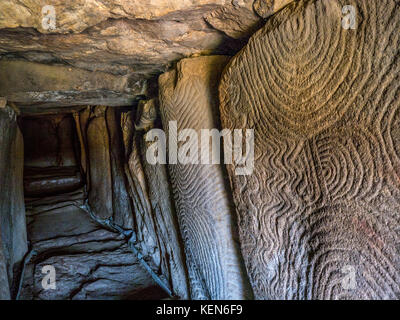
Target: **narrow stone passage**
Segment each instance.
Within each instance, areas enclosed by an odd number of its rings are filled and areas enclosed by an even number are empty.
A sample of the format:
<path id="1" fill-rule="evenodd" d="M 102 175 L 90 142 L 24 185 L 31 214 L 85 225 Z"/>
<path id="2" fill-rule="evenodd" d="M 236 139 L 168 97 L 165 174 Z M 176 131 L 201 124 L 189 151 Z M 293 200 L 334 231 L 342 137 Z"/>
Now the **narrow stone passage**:
<path id="1" fill-rule="evenodd" d="M 160 299 L 169 296 L 154 281 L 149 273 L 132 252 L 124 236 L 105 228 L 95 221 L 86 210 L 81 209 L 87 197 L 87 187 L 80 170 L 80 159 L 77 155 L 77 137 L 73 116 L 69 114 L 63 115 L 24 118 L 20 121 L 25 143 L 25 157 L 24 180 L 27 232 L 30 250 L 34 255 L 28 253 L 29 260 L 24 266 L 22 283 L 18 295 L 19 299 Z M 46 275 L 46 266 L 52 266 L 56 271 L 56 289 L 49 290 L 41 284 Z"/>
<path id="2" fill-rule="evenodd" d="M 147 299 L 198 300 L 370 300 L 400 299 L 400 32 L 400 0 L 68 0 L 0 0 L 0 299 L 34 300 Z"/>

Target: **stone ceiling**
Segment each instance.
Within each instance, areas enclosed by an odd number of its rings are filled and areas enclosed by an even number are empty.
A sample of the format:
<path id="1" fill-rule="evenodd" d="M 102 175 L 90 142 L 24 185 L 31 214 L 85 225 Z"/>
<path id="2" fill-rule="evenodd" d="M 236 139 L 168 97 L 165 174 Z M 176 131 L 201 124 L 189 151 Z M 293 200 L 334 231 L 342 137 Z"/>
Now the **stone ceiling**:
<path id="1" fill-rule="evenodd" d="M 147 0 L 34 0 L 1 0 L 0 6 L 0 94 L 24 110 L 47 110 L 59 106 L 91 104 L 130 105 L 138 97 L 146 95 L 148 87 L 147 80 L 152 79 L 168 69 L 172 64 L 186 57 L 213 54 L 222 54 L 233 55 L 238 52 L 250 36 L 264 23 L 264 19 L 293 0 Z M 54 7 L 56 24 L 54 29 L 47 27 L 49 11 L 41 12 L 47 4 Z"/>

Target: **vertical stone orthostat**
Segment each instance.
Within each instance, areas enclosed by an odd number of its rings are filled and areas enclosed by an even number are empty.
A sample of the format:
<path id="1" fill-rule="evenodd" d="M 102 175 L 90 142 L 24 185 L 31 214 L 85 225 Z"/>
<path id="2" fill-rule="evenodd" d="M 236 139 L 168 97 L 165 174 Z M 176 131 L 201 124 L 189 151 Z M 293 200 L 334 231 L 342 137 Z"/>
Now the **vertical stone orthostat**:
<path id="1" fill-rule="evenodd" d="M 23 182 L 23 169 L 24 157 L 23 140 L 22 135 L 17 124 L 15 113 L 10 107 L 0 108 L 0 216 L 0 299 L 10 299 L 14 294 L 13 289 L 18 281 L 17 280 L 18 270 L 27 251 L 27 242 Z"/>
<path id="2" fill-rule="evenodd" d="M 75 120 L 79 142 L 81 147 L 80 155 L 82 163 L 82 170 L 86 175 L 87 186 L 89 203 L 97 217 L 104 219 L 112 218 L 115 223 L 127 229 L 133 228 L 133 216 L 128 189 L 128 183 L 125 176 L 124 163 L 124 148 L 122 135 L 119 118 L 115 109 L 101 106 L 96 107 L 90 108 L 75 114 Z"/>
<path id="3" fill-rule="evenodd" d="M 169 164 L 169 169 L 174 197 L 186 254 L 191 288 L 191 298 L 196 299 L 243 299 L 252 296 L 248 290 L 247 277 L 241 257 L 238 243 L 234 233 L 236 228 L 234 213 L 230 201 L 230 192 L 225 182 L 222 167 L 218 165 L 186 164 Z M 160 95 L 160 107 L 164 130 L 168 133 L 170 121 L 176 121 L 178 131 L 184 129 L 193 129 L 200 135 L 200 129 L 208 129 L 219 128 L 217 88 L 221 72 L 228 61 L 228 57 L 220 56 L 210 56 L 183 60 L 178 63 L 176 69 L 161 75 L 159 79 Z"/>
<path id="4" fill-rule="evenodd" d="M 146 154 L 151 143 L 145 139 L 148 131 L 160 125 L 160 120 L 158 116 L 158 99 L 152 99 L 147 101 L 140 101 L 135 129 L 139 136 L 138 146 L 140 150 L 148 191 L 148 195 L 151 205 L 153 219 L 161 255 L 160 267 L 162 274 L 164 274 L 171 284 L 173 293 L 183 299 L 189 299 L 189 289 L 186 263 L 178 223 L 176 211 L 168 178 L 167 167 L 165 164 L 150 165 L 146 160 Z"/>

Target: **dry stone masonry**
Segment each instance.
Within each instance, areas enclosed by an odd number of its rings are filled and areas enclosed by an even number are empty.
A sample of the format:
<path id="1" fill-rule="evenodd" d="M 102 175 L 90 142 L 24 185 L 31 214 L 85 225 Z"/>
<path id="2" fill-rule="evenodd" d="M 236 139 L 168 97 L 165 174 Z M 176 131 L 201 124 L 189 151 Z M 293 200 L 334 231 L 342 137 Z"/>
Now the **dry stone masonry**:
<path id="1" fill-rule="evenodd" d="M 242 299 L 249 297 L 247 279 L 237 243 L 233 210 L 229 200 L 229 194 L 222 168 L 217 165 L 184 164 L 180 163 L 172 164 L 172 159 L 169 159 L 170 163 L 169 167 L 172 187 L 175 199 L 187 256 L 188 269 L 192 291 L 192 299 Z M 178 131 L 188 128 L 199 131 L 203 129 L 212 129 L 218 127 L 218 84 L 222 70 L 228 60 L 225 56 L 211 56 L 183 60 L 179 62 L 176 69 L 162 75 L 159 80 L 160 90 L 160 106 L 164 128 L 168 130 L 175 120 Z M 169 141 L 174 138 L 178 140 L 178 148 L 186 139 L 179 134 L 174 137 L 168 136 Z M 188 157 L 197 157 L 192 154 Z"/>

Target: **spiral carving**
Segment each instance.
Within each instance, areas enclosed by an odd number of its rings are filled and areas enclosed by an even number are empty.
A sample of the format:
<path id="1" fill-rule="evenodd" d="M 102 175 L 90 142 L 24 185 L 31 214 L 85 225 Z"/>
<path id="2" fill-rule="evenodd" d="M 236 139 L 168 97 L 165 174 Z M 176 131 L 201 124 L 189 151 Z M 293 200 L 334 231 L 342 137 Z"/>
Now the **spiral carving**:
<path id="1" fill-rule="evenodd" d="M 246 47 L 230 62 L 223 75 L 220 87 L 221 115 L 224 128 L 233 129 L 253 128 L 255 132 L 255 170 L 252 176 L 237 177 L 234 173 L 235 165 L 228 166 L 235 201 L 239 214 L 239 223 L 242 251 L 256 298 L 263 299 L 379 299 L 400 297 L 400 264 L 398 251 L 400 239 L 400 157 L 400 53 L 400 13 L 399 2 L 394 0 L 303 0 L 291 4 L 267 22 L 264 28 L 253 36 Z M 347 5 L 355 7 L 355 30 L 343 28 L 342 21 L 345 16 L 341 9 Z"/>
<path id="2" fill-rule="evenodd" d="M 229 194 L 221 166 L 217 165 L 189 164 L 169 164 L 170 177 L 180 226 L 186 252 L 192 299 L 242 299 L 251 297 L 247 278 L 238 246 L 235 240 L 233 211 L 229 201 Z M 169 121 L 176 121 L 178 131 L 185 129 L 194 129 L 200 138 L 200 130 L 218 128 L 216 113 L 218 111 L 217 86 L 222 70 L 227 61 L 226 57 L 218 56 L 189 59 L 185 59 L 178 63 L 177 69 L 164 74 L 160 78 L 160 107 L 164 129 L 169 133 Z M 183 146 L 181 141 L 177 147 Z M 170 134 L 169 139 L 173 138 Z"/>

